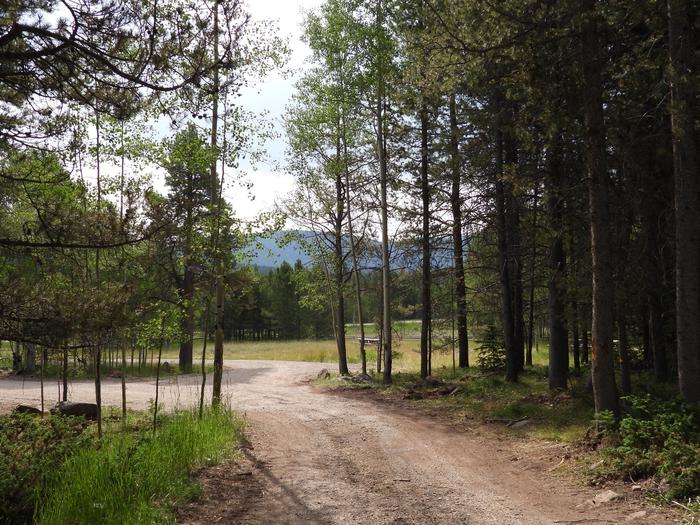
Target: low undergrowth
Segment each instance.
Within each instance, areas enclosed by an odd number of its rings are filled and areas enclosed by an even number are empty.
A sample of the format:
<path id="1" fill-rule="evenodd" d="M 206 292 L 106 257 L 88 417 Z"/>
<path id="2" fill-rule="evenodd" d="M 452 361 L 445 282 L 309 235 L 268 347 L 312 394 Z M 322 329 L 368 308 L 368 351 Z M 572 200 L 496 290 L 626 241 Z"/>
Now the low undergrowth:
<path id="1" fill-rule="evenodd" d="M 657 401 L 648 395 L 630 396 L 624 399 L 627 408 L 618 425 L 611 414 L 602 414 L 599 418 L 599 423 L 605 437 L 606 446 L 602 451 L 602 460 L 597 463 L 594 472 L 594 480 L 603 480 L 616 478 L 637 481 L 641 479 L 653 479 L 661 494 L 668 500 L 693 498 L 700 495 L 700 413 L 697 408 L 685 405 L 678 401 Z"/>
<path id="2" fill-rule="evenodd" d="M 496 424 L 518 434 L 562 441 L 574 441 L 584 435 L 593 418 L 592 398 L 575 380 L 571 392 L 550 392 L 547 385 L 545 367 L 535 366 L 522 373 L 518 384 L 504 381 L 501 371 L 490 371 L 473 368 L 454 372 L 448 368 L 434 369 L 431 382 L 423 383 L 418 373 L 401 371 L 393 374 L 393 384 L 388 387 L 381 383 L 381 377 L 373 376 L 375 382 L 358 384 L 334 378 L 322 382 L 332 388 L 349 385 L 353 388 L 371 388 L 381 395 L 394 400 L 400 399 L 419 408 L 439 410 L 462 421 L 474 420 Z"/>
<path id="3" fill-rule="evenodd" d="M 0 523 L 30 523 L 40 496 L 45 490 L 51 475 L 59 469 L 67 457 L 90 445 L 92 440 L 86 431 L 87 423 L 81 418 L 47 417 L 43 419 L 26 414 L 13 413 L 5 416 L 0 416 L 0 503 Z"/>
<path id="4" fill-rule="evenodd" d="M 201 488 L 191 477 L 192 472 L 201 467 L 220 462 L 234 454 L 241 439 L 243 424 L 228 408 L 210 409 L 205 411 L 201 420 L 193 409 L 161 417 L 156 433 L 152 429 L 152 413 L 144 412 L 130 414 L 126 431 L 119 421 L 106 425 L 103 439 L 97 439 L 94 425 L 81 418 L 54 416 L 39 417 L 19 414 L 0 417 L 0 502 L 0 523 L 84 524 L 169 523 L 174 521 L 173 507 L 197 497 Z"/>

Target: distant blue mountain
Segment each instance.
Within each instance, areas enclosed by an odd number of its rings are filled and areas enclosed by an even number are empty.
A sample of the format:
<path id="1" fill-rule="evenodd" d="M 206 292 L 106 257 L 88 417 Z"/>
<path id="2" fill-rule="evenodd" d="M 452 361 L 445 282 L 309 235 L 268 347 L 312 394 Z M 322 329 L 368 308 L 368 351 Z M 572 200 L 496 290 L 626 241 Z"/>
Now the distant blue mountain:
<path id="1" fill-rule="evenodd" d="M 255 266 L 262 270 L 270 270 L 279 267 L 284 261 L 293 266 L 299 260 L 305 265 L 311 264 L 311 258 L 302 245 L 303 240 L 308 240 L 311 244 L 315 238 L 313 232 L 307 231 L 283 231 L 275 233 L 268 237 L 257 237 L 246 250 L 252 255 L 248 262 L 251 266 Z M 395 253 L 391 263 L 392 269 L 420 269 L 422 259 L 419 246 L 413 246 L 408 250 Z M 436 268 L 449 268 L 452 264 L 452 249 L 441 248 L 433 250 L 432 259 L 432 265 Z M 367 269 L 381 267 L 381 257 L 377 248 L 376 254 L 363 257 L 359 267 Z M 302 243 L 297 239 L 302 238 Z"/>
<path id="2" fill-rule="evenodd" d="M 303 237 L 313 235 L 309 232 L 297 232 L 281 231 L 273 234 L 269 237 L 256 237 L 255 241 L 248 247 L 248 251 L 253 255 L 248 264 L 262 268 L 278 268 L 284 261 L 293 266 L 299 260 L 305 265 L 311 261 L 310 257 L 303 249 L 300 242 L 293 237 L 297 233 Z"/>

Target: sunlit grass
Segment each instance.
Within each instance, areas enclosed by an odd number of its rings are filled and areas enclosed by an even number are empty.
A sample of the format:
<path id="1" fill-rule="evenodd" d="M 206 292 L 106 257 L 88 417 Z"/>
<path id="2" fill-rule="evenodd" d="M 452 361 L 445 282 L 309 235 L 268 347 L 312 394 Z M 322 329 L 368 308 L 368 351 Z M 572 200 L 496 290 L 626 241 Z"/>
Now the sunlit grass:
<path id="1" fill-rule="evenodd" d="M 224 346 L 224 360 L 278 360 L 332 363 L 337 362 L 338 356 L 335 340 L 302 340 L 288 341 L 274 340 L 264 341 L 226 342 Z M 400 338 L 396 337 L 393 350 L 395 354 L 394 364 L 395 370 L 418 371 L 420 366 L 420 340 L 413 338 Z M 434 341 L 431 361 L 433 370 L 451 370 L 453 366 L 452 345 L 440 349 L 440 341 Z M 355 336 L 349 335 L 346 339 L 348 361 L 351 365 L 360 363 L 360 346 Z M 538 351 L 533 348 L 533 364 L 538 365 L 547 365 L 547 345 L 540 343 Z M 377 350 L 376 345 L 368 344 L 366 348 L 369 368 L 374 368 L 376 364 Z M 479 341 L 470 341 L 470 363 L 476 365 Z M 170 347 L 164 353 L 164 358 L 173 363 L 177 363 L 178 351 L 176 347 Z M 195 341 L 195 369 L 199 368 L 197 355 L 201 355 L 202 339 Z M 208 358 L 211 359 L 213 352 L 213 344 L 209 341 L 207 351 Z M 457 349 L 455 348 L 454 362 L 457 362 Z"/>
<path id="2" fill-rule="evenodd" d="M 69 457 L 55 475 L 40 503 L 37 522 L 47 524 L 74 524 L 173 523 L 173 507 L 194 498 L 201 492 L 201 487 L 190 477 L 194 469 L 219 462 L 233 454 L 242 435 L 243 422 L 229 410 L 223 407 L 218 410 L 207 409 L 200 420 L 195 410 L 179 412 L 165 417 L 157 432 L 153 434 L 148 425 L 150 418 L 146 417 L 136 429 L 123 434 L 120 425 L 110 428 L 98 446 L 85 448 Z"/>

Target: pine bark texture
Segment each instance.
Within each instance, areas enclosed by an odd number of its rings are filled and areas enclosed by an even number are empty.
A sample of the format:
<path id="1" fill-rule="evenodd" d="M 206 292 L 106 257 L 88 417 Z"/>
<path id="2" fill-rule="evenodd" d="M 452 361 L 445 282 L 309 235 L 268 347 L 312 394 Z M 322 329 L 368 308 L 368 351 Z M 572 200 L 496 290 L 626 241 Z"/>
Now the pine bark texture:
<path id="1" fill-rule="evenodd" d="M 693 77 L 696 73 L 694 58 L 697 49 L 694 30 L 691 23 L 691 9 L 689 0 L 668 0 L 669 60 L 671 87 L 671 116 L 673 143 L 676 243 L 676 324 L 679 386 L 683 399 L 690 403 L 700 403 L 700 177 L 698 159 L 698 133 L 695 128 L 697 88 L 693 83 Z"/>
<path id="2" fill-rule="evenodd" d="M 509 249 L 507 207 L 508 202 L 506 184 L 503 179 L 504 173 L 503 150 L 503 142 L 502 133 L 497 121 L 494 132 L 496 181 L 495 186 L 495 204 L 497 233 L 498 255 L 497 259 L 501 289 L 501 316 L 506 356 L 506 372 L 505 377 L 507 381 L 517 382 L 519 369 L 517 359 L 514 333 L 515 319 L 513 309 L 513 280 L 511 272 L 512 268 L 509 259 Z"/>
<path id="3" fill-rule="evenodd" d="M 457 117 L 455 94 L 450 96 L 450 146 L 452 183 L 450 196 L 452 216 L 453 220 L 452 225 L 454 280 L 454 289 L 457 309 L 456 316 L 458 351 L 458 368 L 469 368 L 469 348 L 467 318 L 467 308 L 465 278 L 463 244 L 463 235 L 461 185 L 461 161 L 459 149 L 459 131 Z"/>
<path id="4" fill-rule="evenodd" d="M 420 112 L 421 134 L 421 148 L 420 181 L 422 210 L 421 247 L 422 256 L 421 301 L 422 305 L 420 351 L 421 360 L 420 372 L 421 378 L 426 378 L 429 374 L 429 354 L 431 314 L 431 257 L 430 234 L 430 192 L 428 166 L 428 121 L 427 108 L 423 106 Z"/>
<path id="5" fill-rule="evenodd" d="M 563 178 L 556 145 L 549 153 L 548 166 L 548 187 L 549 192 L 547 201 L 550 227 L 552 235 L 549 258 L 548 310 L 550 343 L 549 348 L 549 389 L 567 389 L 569 366 L 568 333 L 566 318 L 566 290 L 565 286 L 566 270 L 566 257 L 564 247 L 564 219 Z"/>
<path id="6" fill-rule="evenodd" d="M 581 53 L 583 83 L 582 87 L 584 122 L 584 142 L 588 181 L 590 218 L 592 265 L 592 382 L 596 412 L 609 411 L 619 415 L 618 395 L 614 376 L 613 345 L 614 325 L 613 318 L 614 292 L 611 237 L 609 229 L 609 207 L 605 128 L 603 113 L 601 58 L 599 31 L 599 18 L 596 12 L 596 0 L 585 0 L 582 4 L 584 16 Z"/>

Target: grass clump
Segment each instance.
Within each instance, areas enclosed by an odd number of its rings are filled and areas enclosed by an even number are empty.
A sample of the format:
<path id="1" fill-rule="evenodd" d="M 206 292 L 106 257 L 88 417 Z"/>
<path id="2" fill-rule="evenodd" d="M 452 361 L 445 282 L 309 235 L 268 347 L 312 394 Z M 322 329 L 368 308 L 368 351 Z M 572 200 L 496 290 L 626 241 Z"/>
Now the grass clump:
<path id="1" fill-rule="evenodd" d="M 668 499 L 684 498 L 700 495 L 700 415 L 697 409 L 676 401 L 658 401 L 647 395 L 638 397 L 632 396 L 627 397 L 628 410 L 617 426 L 611 415 L 600 417 L 598 422 L 611 444 L 603 452 L 604 461 L 595 471 L 595 478 L 600 479 L 622 478 L 638 480 L 644 478 L 657 477 Z"/>
<path id="2" fill-rule="evenodd" d="M 87 424 L 84 419 L 53 416 L 42 418 L 26 414 L 13 413 L 5 416 L 0 416 L 0 503 L 0 523 L 31 523 L 36 505 L 49 478 L 70 455 L 84 448 L 90 441 L 89 434 L 85 430 Z"/>
<path id="3" fill-rule="evenodd" d="M 196 411 L 184 411 L 166 417 L 155 434 L 144 425 L 132 432 L 122 433 L 116 431 L 107 434 L 97 447 L 88 447 L 71 456 L 55 474 L 39 511 L 37 521 L 46 524 L 77 524 L 168 523 L 174 520 L 173 507 L 199 495 L 200 487 L 190 476 L 195 469 L 218 462 L 232 455 L 241 436 L 242 422 L 229 409 L 207 410 L 200 421 Z"/>

